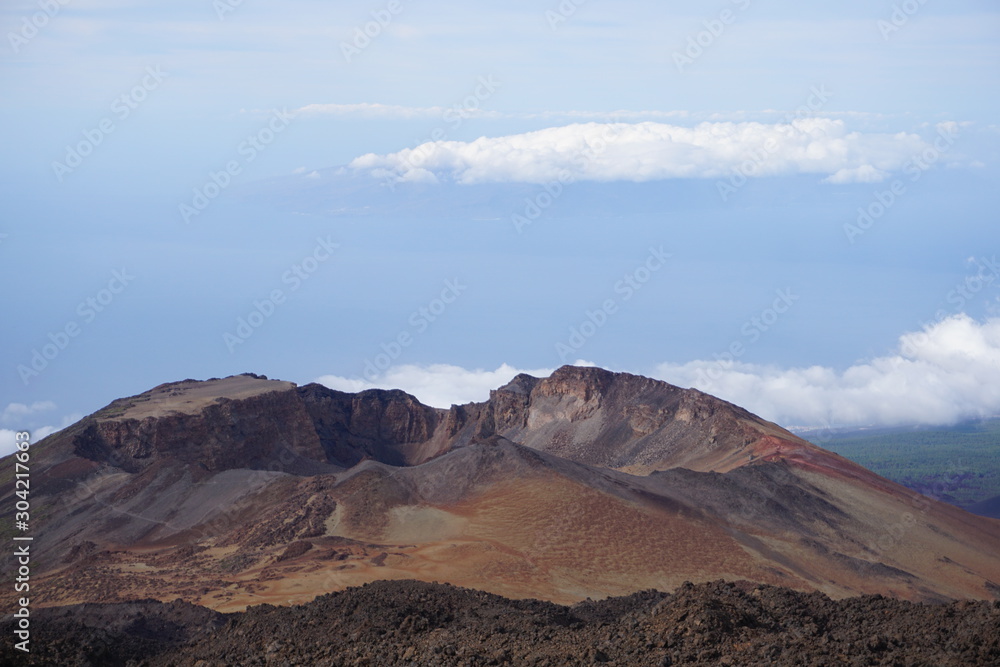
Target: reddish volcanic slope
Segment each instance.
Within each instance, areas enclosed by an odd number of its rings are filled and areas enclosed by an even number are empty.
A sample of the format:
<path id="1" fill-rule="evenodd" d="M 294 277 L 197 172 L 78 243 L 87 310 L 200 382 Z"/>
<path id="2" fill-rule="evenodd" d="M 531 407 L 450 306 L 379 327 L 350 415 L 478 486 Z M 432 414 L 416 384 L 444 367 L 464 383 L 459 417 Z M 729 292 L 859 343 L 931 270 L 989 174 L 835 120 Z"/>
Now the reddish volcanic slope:
<path id="1" fill-rule="evenodd" d="M 1000 523 L 915 494 L 727 402 L 651 379 L 593 368 L 563 367 L 546 379 L 520 375 L 485 401 L 441 410 L 425 406 L 405 392 L 374 390 L 353 394 L 248 376 L 165 384 L 138 396 L 122 399 L 33 447 L 34 604 L 179 598 L 228 612 L 261 602 L 300 603 L 331 591 L 379 579 L 412 579 L 447 582 L 517 598 L 536 597 L 566 603 L 653 588 L 669 590 L 686 581 L 745 580 L 843 596 L 875 592 L 915 600 L 991 598 L 1000 594 Z M 1 461 L 3 511 L 13 511 L 12 459 Z"/>

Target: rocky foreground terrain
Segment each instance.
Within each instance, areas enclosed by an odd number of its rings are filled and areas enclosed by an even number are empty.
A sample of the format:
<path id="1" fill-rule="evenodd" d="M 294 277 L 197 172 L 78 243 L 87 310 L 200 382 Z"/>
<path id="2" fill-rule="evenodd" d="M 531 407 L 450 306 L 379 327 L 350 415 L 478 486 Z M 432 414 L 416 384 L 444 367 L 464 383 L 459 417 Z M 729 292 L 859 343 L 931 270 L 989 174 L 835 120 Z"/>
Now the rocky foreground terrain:
<path id="1" fill-rule="evenodd" d="M 967 667 L 1000 664 L 1000 601 L 956 602 L 944 605 L 918 604 L 875 595 L 835 600 L 822 595 L 745 582 L 687 583 L 671 594 L 653 591 L 566 606 L 535 600 L 512 600 L 479 591 L 416 581 L 379 582 L 319 597 L 310 603 L 294 607 L 255 606 L 242 613 L 224 614 L 186 603 L 147 601 L 101 605 L 94 604 L 39 610 L 35 617 L 31 655 L 14 656 L 9 620 L 0 630 L 3 664 L 116 666 L 343 665 L 652 665 L 914 665 Z"/>

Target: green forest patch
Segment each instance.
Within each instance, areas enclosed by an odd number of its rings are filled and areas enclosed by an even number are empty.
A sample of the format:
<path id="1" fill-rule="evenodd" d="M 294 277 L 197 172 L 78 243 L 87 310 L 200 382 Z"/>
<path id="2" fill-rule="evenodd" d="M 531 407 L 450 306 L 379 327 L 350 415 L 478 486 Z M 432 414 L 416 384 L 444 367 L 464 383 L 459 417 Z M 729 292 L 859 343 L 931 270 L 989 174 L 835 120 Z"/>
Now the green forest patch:
<path id="1" fill-rule="evenodd" d="M 990 498 L 1000 495 L 1000 418 L 931 429 L 856 431 L 813 440 L 815 444 L 848 458 L 880 475 L 926 495 L 963 507 Z"/>

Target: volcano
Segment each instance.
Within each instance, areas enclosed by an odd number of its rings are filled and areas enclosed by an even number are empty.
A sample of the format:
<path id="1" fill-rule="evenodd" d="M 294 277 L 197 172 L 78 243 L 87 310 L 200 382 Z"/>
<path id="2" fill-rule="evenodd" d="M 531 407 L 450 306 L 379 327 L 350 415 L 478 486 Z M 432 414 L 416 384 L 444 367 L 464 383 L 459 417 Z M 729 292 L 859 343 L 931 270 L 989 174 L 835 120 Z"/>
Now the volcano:
<path id="1" fill-rule="evenodd" d="M 184 600 L 220 612 L 240 611 L 253 604 L 303 604 L 320 595 L 379 580 L 441 582 L 514 598 L 537 598 L 563 605 L 650 589 L 671 590 L 685 582 L 738 581 L 823 593 L 835 599 L 871 593 L 920 602 L 1000 598 L 1000 523 L 914 493 L 721 399 L 636 375 L 566 365 L 545 379 L 520 374 L 483 402 L 432 409 L 399 389 L 345 393 L 314 384 L 300 386 L 252 374 L 164 384 L 136 396 L 121 399 L 31 447 L 33 540 L 32 605 L 46 607 L 81 603 Z M 13 457 L 0 461 L 5 523 L 14 519 Z"/>

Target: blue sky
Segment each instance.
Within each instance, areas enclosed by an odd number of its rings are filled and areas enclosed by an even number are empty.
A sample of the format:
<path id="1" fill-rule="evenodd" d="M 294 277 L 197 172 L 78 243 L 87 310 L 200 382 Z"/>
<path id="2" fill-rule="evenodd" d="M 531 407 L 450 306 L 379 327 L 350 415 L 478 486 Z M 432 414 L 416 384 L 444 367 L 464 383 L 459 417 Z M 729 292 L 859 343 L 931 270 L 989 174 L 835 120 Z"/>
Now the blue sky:
<path id="1" fill-rule="evenodd" d="M 127 394 L 169 381 L 251 371 L 303 383 L 321 379 L 333 387 L 401 386 L 434 405 L 477 399 L 521 369 L 541 373 L 576 360 L 698 386 L 792 426 L 942 422 L 1000 413 L 1000 322 L 996 272 L 1000 13 L 993 2 L 848 2 L 819 7 L 789 2 L 511 2 L 495 9 L 450 2 L 131 2 L 6 2 L 0 13 L 0 143 L 3 147 L 0 258 L 7 317 L 0 335 L 0 436 L 25 427 L 42 435 Z"/>

